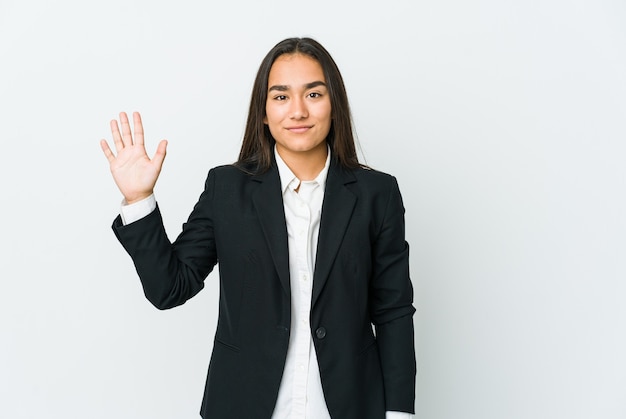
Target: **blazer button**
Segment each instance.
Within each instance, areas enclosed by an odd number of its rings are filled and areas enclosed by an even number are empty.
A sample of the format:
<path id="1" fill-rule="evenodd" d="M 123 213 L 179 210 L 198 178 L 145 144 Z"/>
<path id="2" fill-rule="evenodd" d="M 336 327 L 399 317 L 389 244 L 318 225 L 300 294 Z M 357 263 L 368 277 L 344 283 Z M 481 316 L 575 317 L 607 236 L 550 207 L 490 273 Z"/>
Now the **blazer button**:
<path id="1" fill-rule="evenodd" d="M 319 339 L 324 339 L 326 335 L 326 329 L 323 327 L 319 327 L 316 331 L 316 337 Z"/>

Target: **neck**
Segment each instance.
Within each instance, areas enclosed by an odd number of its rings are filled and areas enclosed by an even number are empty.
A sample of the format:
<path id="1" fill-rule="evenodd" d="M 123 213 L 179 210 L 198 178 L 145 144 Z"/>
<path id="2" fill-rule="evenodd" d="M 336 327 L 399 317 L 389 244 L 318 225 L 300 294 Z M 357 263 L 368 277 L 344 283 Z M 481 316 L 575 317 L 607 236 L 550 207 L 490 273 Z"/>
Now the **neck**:
<path id="1" fill-rule="evenodd" d="M 277 148 L 278 153 L 285 163 L 297 178 L 303 181 L 313 180 L 317 177 L 324 167 L 327 159 L 328 149 L 324 142 L 323 146 L 307 152 L 290 152 L 281 148 Z"/>

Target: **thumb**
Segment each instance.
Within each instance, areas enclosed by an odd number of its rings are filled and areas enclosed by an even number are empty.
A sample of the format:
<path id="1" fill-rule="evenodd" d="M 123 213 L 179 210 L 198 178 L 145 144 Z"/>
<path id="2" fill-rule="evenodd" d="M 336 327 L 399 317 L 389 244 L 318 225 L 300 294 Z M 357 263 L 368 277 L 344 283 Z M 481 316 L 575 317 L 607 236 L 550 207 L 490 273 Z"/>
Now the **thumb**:
<path id="1" fill-rule="evenodd" d="M 167 140 L 162 140 L 158 145 L 158 146 L 153 158 L 153 162 L 156 164 L 160 167 L 162 166 L 166 155 L 166 151 L 167 145 L 168 144 Z"/>

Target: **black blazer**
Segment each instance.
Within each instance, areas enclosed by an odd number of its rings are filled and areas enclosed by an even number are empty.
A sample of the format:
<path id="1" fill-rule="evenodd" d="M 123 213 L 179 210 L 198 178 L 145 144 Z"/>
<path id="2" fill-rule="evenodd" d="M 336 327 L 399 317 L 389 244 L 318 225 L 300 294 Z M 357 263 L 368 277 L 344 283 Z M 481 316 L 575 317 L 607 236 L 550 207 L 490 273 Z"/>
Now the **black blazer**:
<path id="1" fill-rule="evenodd" d="M 220 277 L 219 318 L 201 411 L 202 418 L 228 419 L 270 418 L 274 408 L 285 362 L 290 334 L 290 287 L 287 232 L 278 171 L 274 163 L 270 170 L 260 175 L 250 175 L 233 166 L 222 166 L 210 170 L 203 192 L 175 242 L 171 244 L 165 232 L 159 210 L 136 222 L 123 226 L 118 216 L 112 229 L 133 260 L 147 298 L 160 310 L 180 305 L 200 291 L 207 276 L 218 262 Z M 313 283 L 310 325 L 318 360 L 325 399 L 332 419 L 383 419 L 387 410 L 413 412 L 416 370 L 413 334 L 413 289 L 409 278 L 408 251 L 404 229 L 404 210 L 396 179 L 389 175 L 368 169 L 344 170 L 332 159 L 326 182 Z"/>

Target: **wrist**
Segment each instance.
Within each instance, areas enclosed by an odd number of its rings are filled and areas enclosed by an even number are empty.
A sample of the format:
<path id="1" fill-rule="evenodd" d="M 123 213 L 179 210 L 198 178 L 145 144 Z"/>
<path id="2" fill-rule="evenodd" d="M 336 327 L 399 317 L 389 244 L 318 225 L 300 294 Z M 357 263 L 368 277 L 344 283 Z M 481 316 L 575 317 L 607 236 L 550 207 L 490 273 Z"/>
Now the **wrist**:
<path id="1" fill-rule="evenodd" d="M 126 205 L 130 205 L 138 202 L 144 200 L 154 194 L 153 193 L 152 191 L 149 191 L 149 192 L 143 194 L 135 195 L 131 196 L 133 197 L 126 197 L 125 195 L 124 200 Z"/>

